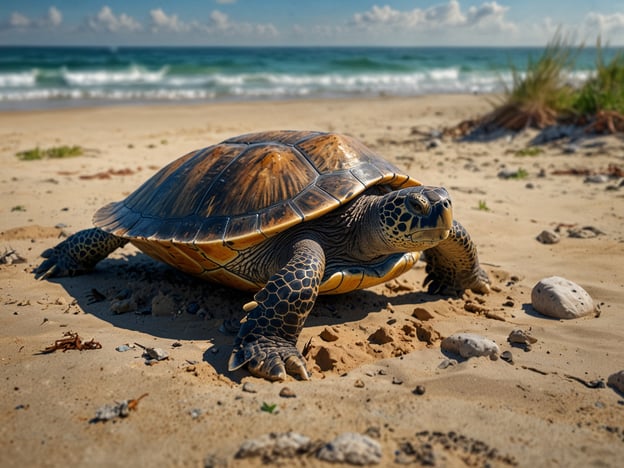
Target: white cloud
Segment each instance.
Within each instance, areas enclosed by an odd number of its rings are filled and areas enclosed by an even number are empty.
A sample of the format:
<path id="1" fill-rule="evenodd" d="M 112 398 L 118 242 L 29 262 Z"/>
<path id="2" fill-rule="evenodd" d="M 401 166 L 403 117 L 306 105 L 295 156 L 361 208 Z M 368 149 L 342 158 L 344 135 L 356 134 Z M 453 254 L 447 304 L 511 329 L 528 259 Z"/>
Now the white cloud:
<path id="1" fill-rule="evenodd" d="M 209 18 L 212 25 L 216 28 L 220 30 L 226 30 L 231 26 L 228 15 L 218 10 L 213 10 Z"/>
<path id="2" fill-rule="evenodd" d="M 451 0 L 446 3 L 438 4 L 425 9 L 416 8 L 412 10 L 404 11 L 397 10 L 388 5 L 382 6 L 373 6 L 370 10 L 360 13 L 355 13 L 350 24 L 360 28 L 373 29 L 385 27 L 399 28 L 405 30 L 432 30 L 458 26 L 470 28 L 489 28 L 501 30 L 510 30 L 515 29 L 514 25 L 506 20 L 505 16 L 509 8 L 502 6 L 495 1 L 483 3 L 479 6 L 471 6 L 465 14 L 462 10 L 458 0 Z"/>
<path id="3" fill-rule="evenodd" d="M 109 6 L 103 6 L 96 16 L 88 18 L 87 23 L 89 28 L 95 31 L 105 31 L 115 33 L 115 32 L 128 31 L 132 32 L 142 30 L 142 26 L 138 21 L 124 13 L 119 15 L 115 15 Z"/>
<path id="4" fill-rule="evenodd" d="M 23 30 L 33 28 L 56 28 L 60 26 L 63 20 L 61 12 L 55 7 L 53 6 L 48 9 L 47 15 L 38 19 L 32 19 L 18 12 L 13 12 L 10 16 L 8 21 L 4 26 L 10 29 L 21 29 Z"/>
<path id="5" fill-rule="evenodd" d="M 602 35 L 615 34 L 624 32 L 624 13 L 603 14 L 595 12 L 589 12 L 585 19 L 585 24 L 588 29 Z"/>
<path id="6" fill-rule="evenodd" d="M 51 6 L 48 11 L 47 23 L 51 26 L 56 27 L 60 26 L 63 20 L 63 18 L 62 14 L 56 7 L 52 6 Z"/>
<path id="7" fill-rule="evenodd" d="M 151 28 L 153 32 L 165 30 L 176 32 L 186 32 L 193 28 L 192 27 L 179 19 L 177 14 L 167 15 L 162 9 L 158 8 L 150 11 L 150 16 L 152 24 Z"/>
<path id="8" fill-rule="evenodd" d="M 9 27 L 14 28 L 28 28 L 33 22 L 27 17 L 18 12 L 13 12 L 10 17 L 8 23 Z"/>
<path id="9" fill-rule="evenodd" d="M 232 4 L 236 3 L 237 0 L 216 0 L 216 3 L 221 4 Z"/>
<path id="10" fill-rule="evenodd" d="M 279 32 L 275 26 L 271 23 L 257 23 L 239 22 L 231 21 L 228 15 L 218 10 L 213 10 L 209 16 L 209 23 L 205 26 L 204 31 L 211 34 L 218 33 L 226 33 L 233 36 L 257 36 L 266 38 L 270 38 L 278 36 Z"/>

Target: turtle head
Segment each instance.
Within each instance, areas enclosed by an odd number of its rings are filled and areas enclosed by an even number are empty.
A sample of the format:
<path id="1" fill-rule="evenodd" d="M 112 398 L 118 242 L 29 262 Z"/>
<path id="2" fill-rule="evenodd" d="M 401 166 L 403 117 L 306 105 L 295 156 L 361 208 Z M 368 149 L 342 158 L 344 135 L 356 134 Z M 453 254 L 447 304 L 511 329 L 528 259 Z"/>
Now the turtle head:
<path id="1" fill-rule="evenodd" d="M 451 201 L 448 192 L 443 187 L 417 186 L 403 189 L 389 193 L 381 198 L 379 208 L 382 236 L 386 244 L 399 251 L 418 251 L 430 248 L 447 238 L 452 227 L 453 217 Z"/>

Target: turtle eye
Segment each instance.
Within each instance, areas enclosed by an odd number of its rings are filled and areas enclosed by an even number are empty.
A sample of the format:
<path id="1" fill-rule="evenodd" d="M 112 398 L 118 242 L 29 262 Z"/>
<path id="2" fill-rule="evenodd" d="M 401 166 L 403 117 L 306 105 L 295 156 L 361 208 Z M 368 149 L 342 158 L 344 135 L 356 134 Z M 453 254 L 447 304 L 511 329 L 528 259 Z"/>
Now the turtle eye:
<path id="1" fill-rule="evenodd" d="M 416 193 L 410 193 L 406 198 L 406 202 L 408 210 L 413 214 L 419 216 L 427 215 L 430 211 L 430 206 L 429 202 L 426 197 L 420 194 Z"/>

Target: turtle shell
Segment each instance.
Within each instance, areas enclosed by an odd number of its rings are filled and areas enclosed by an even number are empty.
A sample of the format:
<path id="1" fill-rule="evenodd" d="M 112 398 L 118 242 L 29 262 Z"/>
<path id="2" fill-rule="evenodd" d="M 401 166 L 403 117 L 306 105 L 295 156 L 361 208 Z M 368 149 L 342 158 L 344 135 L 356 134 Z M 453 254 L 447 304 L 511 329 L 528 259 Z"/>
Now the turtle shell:
<path id="1" fill-rule="evenodd" d="M 420 184 L 355 139 L 346 135 L 305 131 L 276 131 L 237 136 L 216 145 L 192 152 L 168 164 L 124 200 L 104 206 L 94 215 L 94 224 L 102 230 L 140 243 L 143 250 L 151 243 L 210 247 L 211 259 L 221 265 L 237 251 L 250 247 L 299 223 L 319 217 L 356 197 L 373 185 L 386 185 L 392 190 Z"/>

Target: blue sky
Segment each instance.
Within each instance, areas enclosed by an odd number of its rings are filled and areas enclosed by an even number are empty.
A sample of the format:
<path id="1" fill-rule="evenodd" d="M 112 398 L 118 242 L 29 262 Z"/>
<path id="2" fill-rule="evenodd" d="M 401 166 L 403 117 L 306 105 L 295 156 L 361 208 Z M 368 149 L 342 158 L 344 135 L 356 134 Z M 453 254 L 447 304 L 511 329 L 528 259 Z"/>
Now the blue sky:
<path id="1" fill-rule="evenodd" d="M 574 37 L 592 44 L 598 35 L 612 45 L 624 45 L 624 0 L 595 1 L 581 0 L 494 0 L 426 0 L 422 1 L 406 0 L 316 0 L 312 2 L 293 0 L 218 0 L 162 2 L 147 0 L 72 0 L 1 0 L 0 5 L 0 45 L 278 45 L 402 45 L 407 46 L 476 45 L 502 46 L 525 45 L 544 45 L 559 27 Z"/>

